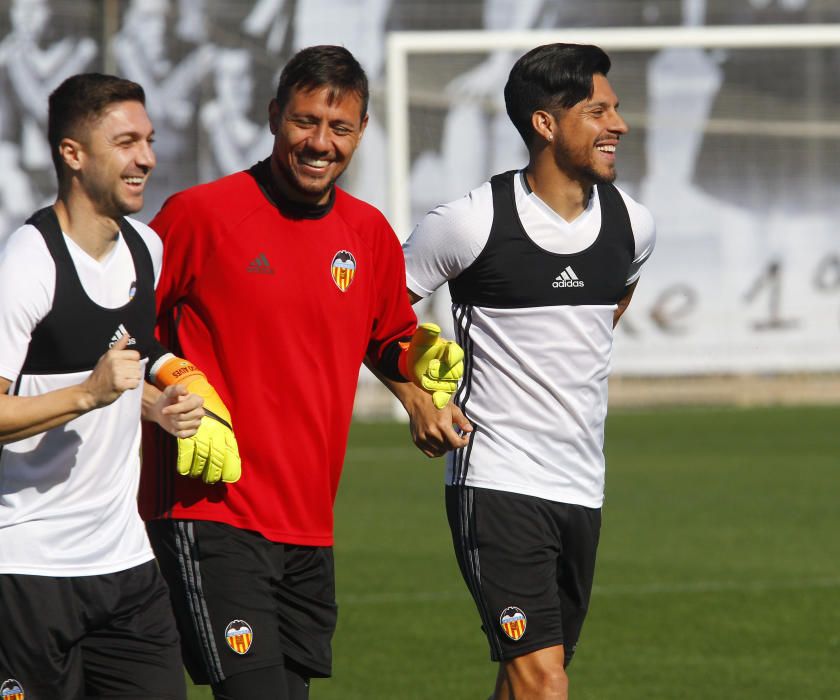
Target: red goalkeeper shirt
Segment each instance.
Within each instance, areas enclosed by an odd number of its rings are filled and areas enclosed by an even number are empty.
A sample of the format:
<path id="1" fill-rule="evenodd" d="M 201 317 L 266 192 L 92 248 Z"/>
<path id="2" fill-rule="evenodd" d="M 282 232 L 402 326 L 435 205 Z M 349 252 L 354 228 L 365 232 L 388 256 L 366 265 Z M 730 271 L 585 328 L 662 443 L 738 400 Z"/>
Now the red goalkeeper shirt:
<path id="1" fill-rule="evenodd" d="M 400 243 L 381 212 L 337 188 L 329 206 L 307 211 L 280 209 L 270 199 L 267 160 L 253 168 L 171 196 L 151 224 L 164 242 L 163 266 L 157 290 L 158 330 L 162 343 L 203 370 L 230 410 L 243 462 L 241 479 L 237 483 L 210 485 L 177 475 L 175 440 L 154 426 L 146 427 L 139 507 L 144 518 L 178 518 L 216 521 L 259 532 L 272 541 L 325 547 L 333 543 L 333 506 L 344 459 L 360 365 L 367 354 L 375 364 L 385 363 L 397 340 L 412 335 L 417 321 L 406 294 L 404 263 Z"/>

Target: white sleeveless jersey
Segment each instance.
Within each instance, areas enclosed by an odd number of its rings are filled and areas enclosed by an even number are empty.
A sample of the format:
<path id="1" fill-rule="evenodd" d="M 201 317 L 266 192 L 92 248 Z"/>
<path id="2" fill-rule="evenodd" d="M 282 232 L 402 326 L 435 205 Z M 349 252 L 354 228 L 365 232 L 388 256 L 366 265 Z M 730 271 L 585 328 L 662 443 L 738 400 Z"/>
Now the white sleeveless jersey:
<path id="1" fill-rule="evenodd" d="M 467 447 L 448 454 L 446 482 L 507 491 L 596 508 L 603 504 L 605 468 L 603 446 L 613 334 L 612 321 L 616 306 L 652 251 L 656 232 L 649 211 L 614 186 L 597 186 L 586 210 L 573 223 L 566 222 L 530 191 L 522 173 L 509 173 L 483 185 L 459 200 L 436 208 L 420 222 L 404 245 L 408 289 L 423 298 L 448 281 L 452 295 L 456 337 L 466 352 L 465 374 L 455 399 L 475 427 Z"/>
<path id="2" fill-rule="evenodd" d="M 0 447 L 0 573 L 60 576 L 98 575 L 124 570 L 154 558 L 135 504 L 139 477 L 140 423 L 142 384 L 110 405 L 92 411 L 47 432 Z M 39 230 L 27 224 L 11 234 L 0 251 L 0 376 L 12 382 L 9 393 L 25 396 L 36 395 L 82 382 L 90 370 L 50 373 L 22 373 L 33 331 L 56 303 L 57 266 Z M 85 295 L 106 311 L 125 306 L 138 290 L 134 259 L 122 233 L 114 249 L 104 261 L 93 260 L 67 236 L 63 237 Z M 144 286 L 153 292 L 160 269 L 162 248 L 158 235 L 142 223 L 128 219 L 150 253 L 154 277 Z M 87 329 L 71 320 L 69 332 L 82 339 Z M 116 323 L 112 341 L 126 331 Z M 103 341 L 102 354 L 107 350 L 108 338 Z"/>

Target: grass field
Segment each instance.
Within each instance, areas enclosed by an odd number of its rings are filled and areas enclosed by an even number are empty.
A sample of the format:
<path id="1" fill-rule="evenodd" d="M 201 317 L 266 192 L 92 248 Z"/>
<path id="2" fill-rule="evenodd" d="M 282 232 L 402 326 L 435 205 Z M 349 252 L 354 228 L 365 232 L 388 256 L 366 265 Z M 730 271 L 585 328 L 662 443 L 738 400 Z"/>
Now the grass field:
<path id="1" fill-rule="evenodd" d="M 613 412 L 607 425 L 607 497 L 592 606 L 570 675 L 574 700 L 781 699 L 840 698 L 840 407 L 748 410 L 722 409 Z M 442 460 L 427 460 L 411 446 L 404 424 L 354 424 L 337 510 L 336 549 L 340 618 L 334 645 L 334 679 L 313 682 L 312 700 L 486 700 L 495 675 L 475 611 L 456 569 L 442 504 Z M 211 697 L 194 688 L 190 700 Z"/>

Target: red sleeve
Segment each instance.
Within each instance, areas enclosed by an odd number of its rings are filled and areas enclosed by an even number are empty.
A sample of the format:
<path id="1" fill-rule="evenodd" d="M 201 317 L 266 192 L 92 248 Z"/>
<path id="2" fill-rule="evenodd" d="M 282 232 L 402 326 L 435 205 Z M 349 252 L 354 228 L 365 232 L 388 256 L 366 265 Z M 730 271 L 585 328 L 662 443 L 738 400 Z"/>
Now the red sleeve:
<path id="1" fill-rule="evenodd" d="M 159 212 L 150 223 L 151 228 L 159 235 L 163 243 L 163 261 L 156 294 L 158 318 L 170 312 L 187 295 L 198 276 L 207 245 L 206 237 L 193 235 L 197 220 L 194 213 L 189 213 L 188 197 L 181 193 L 170 197 Z M 202 207 L 192 206 L 192 212 L 199 212 Z"/>
<path id="2" fill-rule="evenodd" d="M 403 253 L 398 238 L 386 220 L 382 216 L 382 229 L 377 241 L 376 257 L 377 263 L 377 306 L 367 352 L 368 358 L 377 369 L 390 378 L 403 380 L 397 369 L 397 361 L 400 351 L 399 342 L 410 339 L 417 326 L 417 319 L 409 300 L 406 284 L 406 277 Z"/>

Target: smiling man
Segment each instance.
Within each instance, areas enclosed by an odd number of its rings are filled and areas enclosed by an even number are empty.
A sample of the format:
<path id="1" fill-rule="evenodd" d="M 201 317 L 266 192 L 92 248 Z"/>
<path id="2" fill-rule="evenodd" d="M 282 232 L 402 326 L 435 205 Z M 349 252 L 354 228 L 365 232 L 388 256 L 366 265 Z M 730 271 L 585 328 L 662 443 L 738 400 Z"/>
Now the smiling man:
<path id="1" fill-rule="evenodd" d="M 105 74 L 83 74 L 67 79 L 49 98 L 48 136 L 60 188 L 55 204 L 36 213 L 6 240 L 0 258 L 0 628 L 20 633 L 0 635 L 0 682 L 30 697 L 46 700 L 80 700 L 84 697 L 142 697 L 177 700 L 186 696 L 177 632 L 165 584 L 158 570 L 136 503 L 139 475 L 140 417 L 152 419 L 180 440 L 191 438 L 205 419 L 201 399 L 175 384 L 161 393 L 143 382 L 144 364 L 162 352 L 154 340 L 154 289 L 161 265 L 161 243 L 151 229 L 127 216 L 142 209 L 145 184 L 154 166 L 153 127 L 146 112 L 144 90 L 135 83 Z"/>
<path id="2" fill-rule="evenodd" d="M 367 125 L 368 83 L 361 66 L 346 48 L 320 45 L 299 51 L 284 68 L 268 116 L 274 143 L 270 157 L 249 169 L 173 195 L 151 223 L 164 242 L 163 272 L 157 295 L 161 338 L 199 362 L 230 405 L 243 458 L 242 480 L 219 489 L 172 478 L 173 453 L 166 435 L 157 430 L 145 443 L 141 506 L 158 559 L 171 588 L 187 667 L 195 683 L 210 684 L 218 700 L 298 700 L 308 697 L 309 678 L 331 675 L 331 640 L 336 621 L 333 561 L 333 504 L 343 463 L 360 366 L 364 359 L 389 380 L 421 382 L 436 396 L 422 395 L 428 405 L 454 391 L 460 365 L 459 348 L 442 342 L 434 331 L 415 333 L 416 319 L 405 293 L 405 268 L 398 239 L 380 212 L 334 185 L 349 164 Z M 418 379 L 419 358 L 428 358 L 429 382 Z M 451 444 L 465 444 L 448 424 Z"/>
<path id="3" fill-rule="evenodd" d="M 565 670 L 574 652 L 589 601 L 598 542 L 605 473 L 603 445 L 613 328 L 631 300 L 641 267 L 654 248 L 654 224 L 648 211 L 615 186 L 617 149 L 628 128 L 618 111 L 618 100 L 606 77 L 611 60 L 596 46 L 556 44 L 537 47 L 516 61 L 505 88 L 506 111 L 528 147 L 529 163 L 523 170 L 499 174 L 463 198 L 434 209 L 420 222 L 404 246 L 409 294 L 414 302 L 449 282 L 457 337 L 467 353 L 464 380 L 451 408 L 453 421 L 473 424 L 467 445 L 448 456 L 446 500 L 456 557 L 479 611 L 493 660 L 500 662 L 494 698 L 565 699 L 569 691 Z M 418 435 L 441 419 L 438 414 L 415 410 L 410 386 L 399 389 Z"/>

